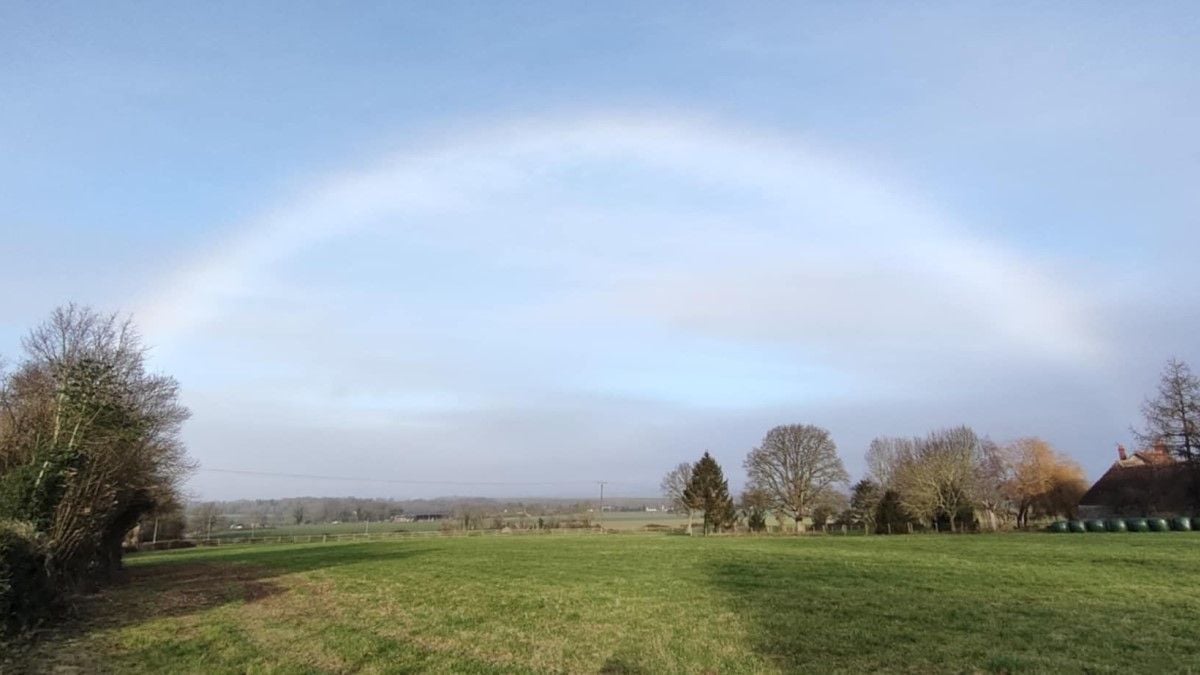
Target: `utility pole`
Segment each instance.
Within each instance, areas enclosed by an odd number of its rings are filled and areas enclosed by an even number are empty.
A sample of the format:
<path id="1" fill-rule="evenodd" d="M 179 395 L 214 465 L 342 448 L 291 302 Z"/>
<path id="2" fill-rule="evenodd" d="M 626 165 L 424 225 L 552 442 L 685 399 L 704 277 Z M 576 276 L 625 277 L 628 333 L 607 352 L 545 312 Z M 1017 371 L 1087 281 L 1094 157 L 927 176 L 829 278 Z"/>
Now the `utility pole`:
<path id="1" fill-rule="evenodd" d="M 604 486 L 606 485 L 606 481 L 599 481 L 600 495 L 599 523 L 602 534 L 604 531 L 604 521 L 603 517 L 604 511 Z"/>

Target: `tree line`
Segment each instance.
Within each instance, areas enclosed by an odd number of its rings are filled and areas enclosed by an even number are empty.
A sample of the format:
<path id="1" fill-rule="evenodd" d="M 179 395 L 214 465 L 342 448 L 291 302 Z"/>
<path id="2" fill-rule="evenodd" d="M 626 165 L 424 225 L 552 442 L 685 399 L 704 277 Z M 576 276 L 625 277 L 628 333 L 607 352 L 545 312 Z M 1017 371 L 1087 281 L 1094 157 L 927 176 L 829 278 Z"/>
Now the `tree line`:
<path id="1" fill-rule="evenodd" d="M 695 513 L 702 513 L 702 533 L 743 527 L 750 531 L 766 531 L 769 521 L 790 524 L 795 533 L 833 523 L 881 533 L 909 532 L 921 529 L 941 530 L 1023 528 L 1040 518 L 1072 517 L 1089 484 L 1079 464 L 1038 437 L 1025 437 L 1001 445 L 965 426 L 936 430 L 919 437 L 879 437 L 870 442 L 865 455 L 867 475 L 844 491 L 849 478 L 829 430 L 808 423 L 776 426 L 743 459 L 748 484 L 735 503 L 719 464 L 707 450 L 695 464 L 683 463 L 670 470 L 661 481 L 661 491 L 675 509 L 688 514 L 687 532 L 692 533 Z M 1130 429 L 1141 444 L 1163 447 L 1189 472 L 1189 498 L 1194 510 L 1200 514 L 1200 380 L 1186 362 L 1173 358 L 1165 364 L 1154 392 L 1142 405 L 1142 427 Z"/>
<path id="2" fill-rule="evenodd" d="M 198 537 L 231 527 L 250 529 L 356 522 L 380 522 L 403 516 L 431 515 L 471 523 L 480 522 L 498 517 L 531 518 L 585 513 L 594 508 L 594 502 L 565 498 L 533 498 L 513 499 L 469 497 L 414 498 L 410 499 L 341 497 L 290 497 L 271 499 L 248 499 L 190 502 L 182 512 L 159 523 L 159 540 L 186 535 Z M 607 511 L 643 511 L 646 504 L 659 504 L 658 500 L 618 498 L 609 500 Z M 149 529 L 144 528 L 139 534 L 141 540 L 149 540 Z"/>
<path id="3" fill-rule="evenodd" d="M 849 478 L 829 430 L 808 423 L 773 427 L 744 458 L 747 485 L 735 503 L 719 463 L 707 452 L 694 464 L 679 464 L 662 479 L 662 492 L 675 508 L 689 515 L 688 532 L 692 532 L 694 514 L 701 514 L 703 534 L 742 527 L 750 531 L 765 531 L 772 520 L 801 534 L 810 526 L 823 527 L 831 523 L 882 533 L 910 532 L 919 529 L 944 529 L 1024 527 L 1034 518 L 1071 515 L 1088 484 L 1079 465 L 1038 438 L 1024 438 L 1005 444 L 996 443 L 965 426 L 932 431 L 921 438 L 881 437 L 872 441 L 866 452 L 867 476 L 845 491 Z"/>

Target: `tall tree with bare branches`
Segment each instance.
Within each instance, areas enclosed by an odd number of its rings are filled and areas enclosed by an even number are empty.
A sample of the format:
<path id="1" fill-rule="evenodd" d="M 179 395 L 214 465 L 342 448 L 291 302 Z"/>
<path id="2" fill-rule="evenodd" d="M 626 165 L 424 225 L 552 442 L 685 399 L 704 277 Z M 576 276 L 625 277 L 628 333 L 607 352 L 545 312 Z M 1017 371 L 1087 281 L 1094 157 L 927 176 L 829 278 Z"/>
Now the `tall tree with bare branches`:
<path id="1" fill-rule="evenodd" d="M 662 493 L 673 509 L 686 511 L 688 518 L 686 531 L 687 535 L 692 535 L 692 526 L 693 510 L 685 495 L 688 486 L 691 480 L 693 466 L 687 462 L 679 464 L 664 476 L 660 485 Z"/>
<path id="2" fill-rule="evenodd" d="M 1187 464 L 1192 477 L 1191 496 L 1195 505 L 1200 506 L 1200 380 L 1185 362 L 1172 358 L 1164 366 L 1155 396 L 1145 400 L 1142 407 L 1144 422 L 1142 430 L 1134 430 L 1135 434 L 1144 445 L 1162 444 L 1179 459 Z"/>
<path id="3" fill-rule="evenodd" d="M 760 446 L 751 450 L 744 461 L 750 486 L 768 495 L 774 510 L 793 519 L 797 533 L 804 532 L 804 520 L 826 492 L 847 481 L 849 477 L 837 452 L 836 445 L 827 430 L 813 425 L 796 424 L 776 426 L 767 433 Z"/>
<path id="4" fill-rule="evenodd" d="M 865 457 L 867 467 L 868 477 L 885 490 L 891 486 L 892 480 L 898 457 L 911 451 L 914 440 L 910 438 L 896 437 L 877 437 L 871 441 Z"/>

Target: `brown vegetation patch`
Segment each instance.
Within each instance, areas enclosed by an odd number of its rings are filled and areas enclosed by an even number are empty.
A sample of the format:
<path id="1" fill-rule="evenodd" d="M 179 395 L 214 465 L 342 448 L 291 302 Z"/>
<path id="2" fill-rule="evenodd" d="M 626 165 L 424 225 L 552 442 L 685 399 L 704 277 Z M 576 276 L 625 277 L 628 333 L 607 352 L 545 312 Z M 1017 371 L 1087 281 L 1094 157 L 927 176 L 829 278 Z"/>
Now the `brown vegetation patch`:
<path id="1" fill-rule="evenodd" d="M 268 579 L 277 573 L 272 570 L 249 565 L 212 564 L 200 563 L 167 565 L 146 568 L 134 567 L 127 572 L 125 583 L 81 599 L 79 616 L 83 624 L 94 628 L 101 619 L 106 626 L 112 623 L 123 625 L 147 619 L 186 615 L 236 601 L 256 602 L 283 591 L 278 584 Z"/>
<path id="2" fill-rule="evenodd" d="M 272 579 L 279 571 L 253 565 L 197 563 L 128 568 L 114 584 L 94 593 L 76 597 L 72 603 L 72 616 L 58 625 L 34 632 L 4 647 L 7 653 L 0 661 L 0 674 L 11 672 L 71 672 L 100 670 L 97 660 L 103 658 L 92 643 L 93 634 L 156 619 L 188 616 L 234 602 L 258 603 L 283 593 L 287 588 Z"/>

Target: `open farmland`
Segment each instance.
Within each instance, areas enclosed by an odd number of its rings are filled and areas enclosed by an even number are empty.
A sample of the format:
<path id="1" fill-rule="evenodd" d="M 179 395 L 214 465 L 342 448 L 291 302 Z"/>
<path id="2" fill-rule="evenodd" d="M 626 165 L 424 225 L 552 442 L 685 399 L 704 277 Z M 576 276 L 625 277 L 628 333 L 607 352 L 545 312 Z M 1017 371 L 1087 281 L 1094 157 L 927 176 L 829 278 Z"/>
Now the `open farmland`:
<path id="1" fill-rule="evenodd" d="M 217 530 L 208 535 L 198 535 L 199 539 L 243 541 L 251 538 L 269 541 L 273 539 L 294 537 L 303 539 L 327 535 L 334 537 L 367 534 L 436 532 L 445 527 L 455 528 L 460 524 L 452 518 L 440 520 L 409 522 L 361 522 L 319 523 L 259 528 L 225 529 Z M 598 526 L 602 523 L 605 530 L 626 531 L 658 531 L 664 529 L 681 529 L 686 527 L 687 516 L 669 513 L 632 512 L 605 512 L 601 521 L 595 513 L 572 513 L 541 516 L 549 524 L 588 522 Z M 539 516 L 501 516 L 506 523 L 522 529 L 535 527 Z"/>
<path id="2" fill-rule="evenodd" d="M 969 671 L 1144 672 L 1186 671 L 1200 664 L 1195 618 L 1200 615 L 1200 533 L 863 537 L 713 537 L 590 535 L 443 537 L 363 543 L 236 547 L 143 554 L 129 558 L 130 584 L 115 586 L 81 603 L 79 618 L 9 662 L 14 669 L 46 670 L 56 666 L 136 672 L 446 672 L 572 672 Z"/>

